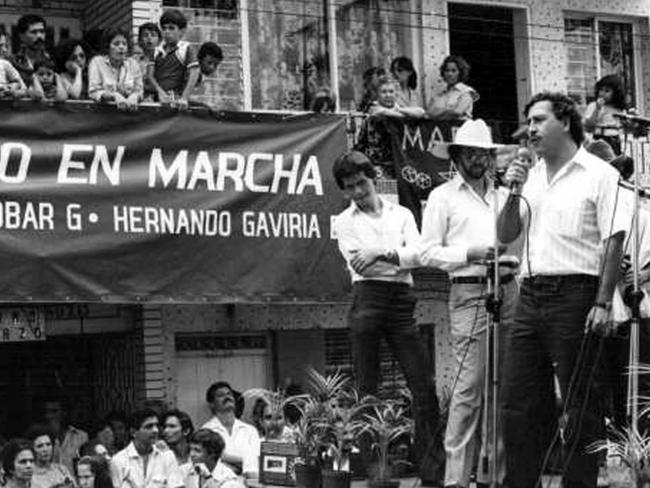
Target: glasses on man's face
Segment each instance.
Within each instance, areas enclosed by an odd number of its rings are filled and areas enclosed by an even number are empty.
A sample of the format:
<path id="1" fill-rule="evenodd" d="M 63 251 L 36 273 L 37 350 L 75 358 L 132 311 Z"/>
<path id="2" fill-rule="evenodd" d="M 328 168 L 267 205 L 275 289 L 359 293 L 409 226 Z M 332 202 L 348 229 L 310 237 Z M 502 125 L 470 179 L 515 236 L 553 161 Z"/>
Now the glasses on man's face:
<path id="1" fill-rule="evenodd" d="M 484 162 L 488 162 L 492 160 L 495 155 L 493 151 L 487 150 L 471 150 L 466 153 L 468 159 L 471 163 Z"/>

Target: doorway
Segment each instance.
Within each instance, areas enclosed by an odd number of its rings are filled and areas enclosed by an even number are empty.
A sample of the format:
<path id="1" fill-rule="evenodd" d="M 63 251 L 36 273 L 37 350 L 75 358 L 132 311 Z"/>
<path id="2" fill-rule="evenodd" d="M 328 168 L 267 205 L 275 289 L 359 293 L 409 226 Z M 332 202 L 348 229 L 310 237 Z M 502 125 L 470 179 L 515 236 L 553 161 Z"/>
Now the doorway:
<path id="1" fill-rule="evenodd" d="M 480 98 L 474 108 L 474 117 L 484 119 L 492 129 L 495 140 L 504 143 L 511 142 L 510 135 L 517 129 L 525 103 L 530 96 L 528 48 L 525 10 L 472 4 L 456 3 L 448 3 L 448 12 L 450 53 L 463 56 L 471 66 L 470 77 L 468 84 L 478 91 Z"/>

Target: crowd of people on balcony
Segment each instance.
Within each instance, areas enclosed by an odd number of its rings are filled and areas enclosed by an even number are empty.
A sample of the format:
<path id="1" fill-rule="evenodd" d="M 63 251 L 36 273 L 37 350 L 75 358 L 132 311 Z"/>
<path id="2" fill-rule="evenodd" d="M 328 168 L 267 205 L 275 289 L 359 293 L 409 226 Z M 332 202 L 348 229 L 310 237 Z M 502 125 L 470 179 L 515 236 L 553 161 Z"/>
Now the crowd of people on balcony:
<path id="1" fill-rule="evenodd" d="M 0 34 L 0 99 L 26 98 L 55 101 L 76 100 L 93 100 L 99 103 L 114 103 L 119 109 L 134 110 L 143 102 L 156 102 L 182 109 L 199 104 L 192 96 L 205 77 L 214 76 L 224 56 L 221 49 L 215 42 L 204 42 L 198 49 L 183 39 L 188 22 L 181 10 L 167 9 L 161 16 L 158 24 L 147 23 L 140 26 L 136 45 L 132 47 L 131 38 L 124 30 L 110 28 L 103 31 L 99 45 L 93 48 L 81 39 L 66 38 L 49 51 L 46 45 L 47 22 L 43 17 L 33 14 L 24 15 L 16 22 L 20 46 L 13 55 L 9 55 L 9 40 L 6 34 Z"/>
<path id="2" fill-rule="evenodd" d="M 195 428 L 195 420 L 179 409 L 143 408 L 128 414 L 112 412 L 85 431 L 71 424 L 69 405 L 62 398 L 48 398 L 43 401 L 42 418 L 28 428 L 23 436 L 5 441 L 0 435 L 0 485 L 4 488 L 149 488 L 164 486 L 171 488 L 243 488 L 247 479 L 258 477 L 261 440 L 276 439 L 282 441 L 293 440 L 292 427 L 300 416 L 295 407 L 288 405 L 281 411 L 272 410 L 267 400 L 259 396 L 244 397 L 226 382 L 218 381 L 207 387 L 205 399 L 213 416 L 199 429 Z M 291 384 L 286 391 L 294 391 L 299 386 Z"/>

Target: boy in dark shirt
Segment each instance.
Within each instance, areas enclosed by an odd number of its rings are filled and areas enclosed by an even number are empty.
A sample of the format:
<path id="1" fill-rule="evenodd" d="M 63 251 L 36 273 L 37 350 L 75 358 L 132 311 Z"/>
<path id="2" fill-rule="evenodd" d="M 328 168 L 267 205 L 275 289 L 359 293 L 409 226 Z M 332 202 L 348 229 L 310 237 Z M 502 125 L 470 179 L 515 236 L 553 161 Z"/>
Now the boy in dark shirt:
<path id="1" fill-rule="evenodd" d="M 187 24 L 186 18 L 179 10 L 171 9 L 165 11 L 161 17 L 160 21 L 163 43 L 156 48 L 154 59 L 154 68 L 153 84 L 158 96 L 158 100 L 162 103 L 172 103 L 177 104 L 179 108 L 186 108 L 188 104 L 188 98 L 198 79 L 199 73 L 199 68 L 196 54 L 187 41 L 182 40 Z"/>

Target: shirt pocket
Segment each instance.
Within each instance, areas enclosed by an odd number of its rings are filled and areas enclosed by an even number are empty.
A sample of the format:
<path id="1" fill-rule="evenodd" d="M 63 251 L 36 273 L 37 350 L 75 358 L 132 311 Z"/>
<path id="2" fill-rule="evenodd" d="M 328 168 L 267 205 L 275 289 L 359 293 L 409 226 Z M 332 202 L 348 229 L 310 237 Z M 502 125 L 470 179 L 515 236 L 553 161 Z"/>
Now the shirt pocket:
<path id="1" fill-rule="evenodd" d="M 590 206 L 588 200 L 581 200 L 564 204 L 566 205 L 558 204 L 554 205 L 551 214 L 550 226 L 555 227 L 558 234 L 565 237 L 579 239 L 583 239 L 587 233 L 587 227 L 589 223 L 590 211 Z"/>

